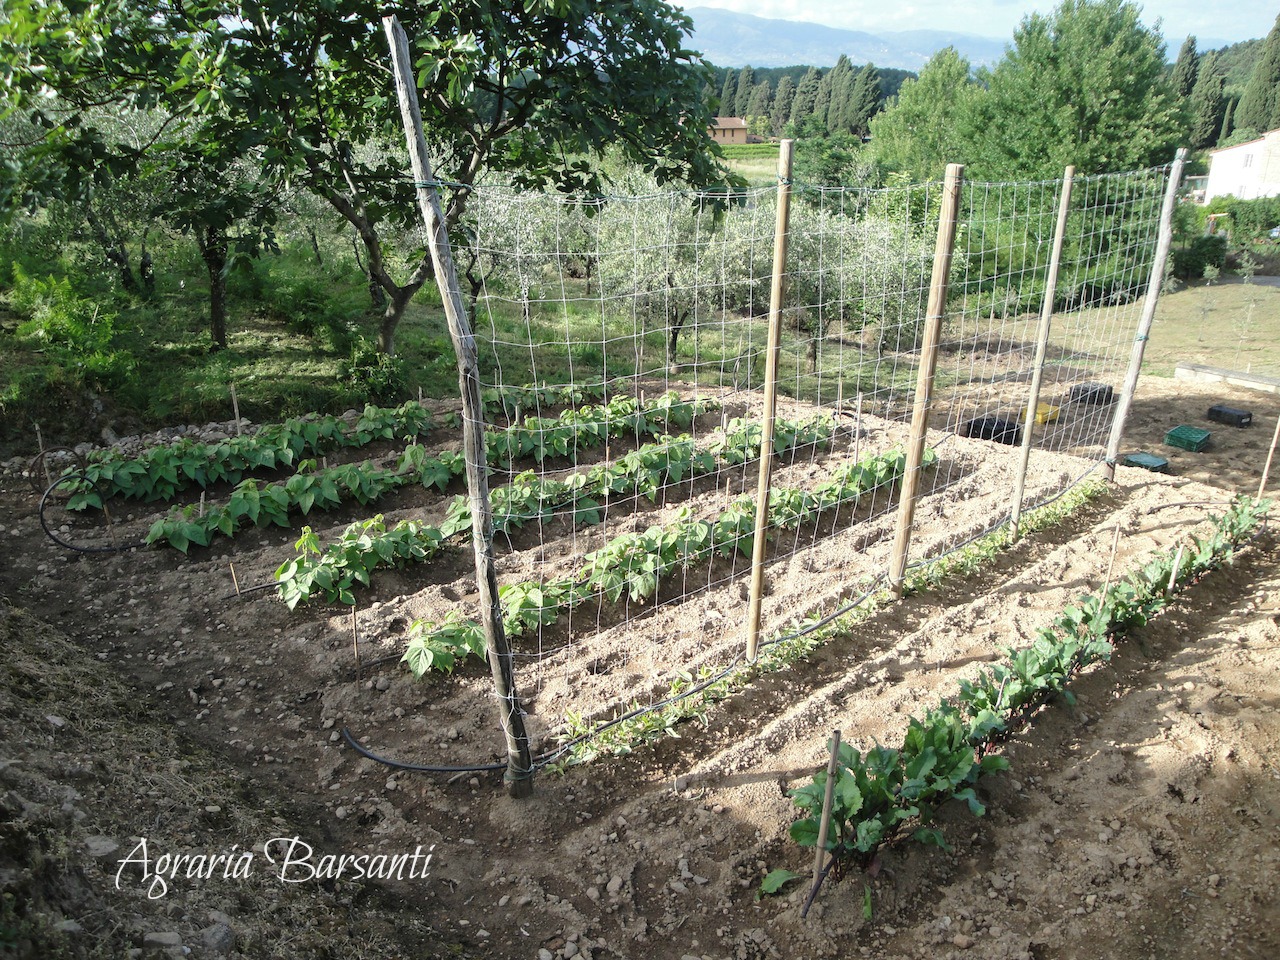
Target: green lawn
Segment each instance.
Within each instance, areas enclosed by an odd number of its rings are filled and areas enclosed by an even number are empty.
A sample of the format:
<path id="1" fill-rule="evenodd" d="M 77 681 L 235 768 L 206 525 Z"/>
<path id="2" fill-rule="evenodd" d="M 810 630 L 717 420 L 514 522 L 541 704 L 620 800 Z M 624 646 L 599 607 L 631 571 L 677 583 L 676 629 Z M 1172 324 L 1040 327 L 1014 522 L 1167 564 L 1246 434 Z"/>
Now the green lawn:
<path id="1" fill-rule="evenodd" d="M 1280 287 L 1235 281 L 1190 287 L 1162 296 L 1146 351 L 1144 372 L 1160 376 L 1172 376 L 1177 363 L 1185 362 L 1209 365 L 1269 376 L 1280 376 Z"/>

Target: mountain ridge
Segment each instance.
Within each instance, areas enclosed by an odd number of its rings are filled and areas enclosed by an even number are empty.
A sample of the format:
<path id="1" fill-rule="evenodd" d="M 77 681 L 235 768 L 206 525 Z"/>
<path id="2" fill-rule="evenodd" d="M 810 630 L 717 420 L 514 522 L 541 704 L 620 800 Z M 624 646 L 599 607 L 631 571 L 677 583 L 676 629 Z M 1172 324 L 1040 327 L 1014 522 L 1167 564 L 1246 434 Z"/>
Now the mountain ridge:
<path id="1" fill-rule="evenodd" d="M 1008 41 L 951 31 L 919 30 L 873 33 L 835 28 L 815 23 L 771 19 L 709 7 L 684 8 L 695 24 L 690 46 L 700 51 L 706 59 L 717 67 L 780 67 L 804 64 L 822 68 L 833 66 L 841 55 L 847 55 L 855 65 L 873 62 L 876 66 L 918 71 L 933 54 L 947 46 L 953 46 L 975 66 L 994 65 L 1003 55 Z"/>
<path id="2" fill-rule="evenodd" d="M 1012 42 L 1012 36 L 1000 39 L 954 31 L 924 29 L 873 33 L 831 27 L 817 23 L 766 18 L 710 7 L 697 6 L 684 8 L 695 24 L 690 46 L 700 51 L 709 62 L 720 68 L 811 66 L 822 68 L 833 67 L 840 55 L 847 55 L 855 66 L 873 62 L 877 67 L 889 67 L 917 72 L 935 53 L 947 46 L 952 46 L 975 67 L 996 65 Z M 1201 52 L 1230 45 L 1227 41 L 1197 37 Z M 1165 35 L 1166 54 L 1171 63 L 1176 55 L 1181 41 Z"/>

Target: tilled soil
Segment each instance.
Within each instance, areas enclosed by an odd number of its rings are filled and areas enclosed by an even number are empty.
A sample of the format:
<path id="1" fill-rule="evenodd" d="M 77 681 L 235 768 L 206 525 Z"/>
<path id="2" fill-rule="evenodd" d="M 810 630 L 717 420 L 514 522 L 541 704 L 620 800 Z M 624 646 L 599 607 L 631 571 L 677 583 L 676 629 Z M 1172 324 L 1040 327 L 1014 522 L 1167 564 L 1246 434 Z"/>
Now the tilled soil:
<path id="1" fill-rule="evenodd" d="M 1123 640 L 1114 663 L 1080 677 L 1076 705 L 1056 702 L 1005 748 L 1012 769 L 983 782 L 984 819 L 948 808 L 941 821 L 953 851 L 896 846 L 883 852 L 874 875 L 827 881 L 806 921 L 800 919 L 801 883 L 757 900 L 760 877 L 775 866 L 804 872 L 812 860 L 786 837 L 795 809 L 784 792 L 814 772 L 833 728 L 861 747 L 900 738 L 907 722 L 1009 646 L 1024 642 L 1075 598 L 1205 528 L 1207 514 L 1239 490 L 1254 491 L 1280 401 L 1148 379 L 1136 403 L 1128 440 L 1171 459 L 1169 477 L 1125 467 L 1106 495 L 1002 554 L 981 572 L 883 610 L 784 673 L 772 674 L 633 755 L 538 775 L 531 800 L 507 798 L 496 773 L 426 774 L 395 770 L 358 756 L 341 738 L 344 726 L 374 751 L 395 759 L 448 766 L 495 760 L 502 746 L 488 672 L 476 663 L 418 682 L 396 664 L 411 620 L 463 608 L 474 593 L 469 554 L 378 579 L 357 610 L 360 663 L 355 664 L 350 610 L 313 605 L 291 612 L 265 592 L 234 595 L 268 579 L 297 533 L 265 529 L 184 557 L 168 549 L 99 556 L 72 556 L 42 536 L 30 488 L 11 480 L 1 486 L 5 551 L 0 626 L 9 660 L 2 706 L 7 745 L 0 757 L 0 885 L 9 896 L 0 926 L 21 955 L 122 956 L 130 949 L 215 956 L 753 957 L 780 956 L 1172 957 L 1273 956 L 1277 948 L 1276 849 L 1280 545 L 1270 532 L 1182 596 L 1165 616 Z M 600 718 L 664 692 L 674 671 L 722 665 L 741 647 L 745 558 L 697 567 L 628 620 L 598 608 L 517 645 L 517 671 L 535 744 L 553 744 L 569 712 Z M 893 534 L 893 498 L 859 505 L 844 531 L 774 548 L 765 631 L 831 607 L 884 570 Z M 920 503 L 913 549 L 923 556 L 966 541 L 1006 513 L 1014 450 L 955 437 L 939 445 L 937 473 L 957 483 Z M 659 522 L 687 504 L 696 515 L 723 501 L 724 477 L 663 504 L 620 505 L 604 527 L 585 531 L 551 523 L 500 545 L 502 578 L 566 574 L 606 537 Z M 903 425 L 868 416 L 827 461 L 781 466 L 776 482 L 811 489 L 855 446 L 860 457 L 900 442 Z M 1214 445 L 1199 455 L 1161 446 L 1164 432 L 1218 402 L 1253 406 L 1255 428 L 1214 427 Z M 397 880 L 318 876 L 322 855 L 415 855 Z M 151 853 L 227 854 L 220 869 L 182 867 L 161 896 L 136 863 L 142 838 Z M 1028 495 L 1048 499 L 1081 474 L 1081 460 L 1036 454 Z M 448 498 L 415 494 L 388 502 L 386 516 L 440 516 Z M 283 842 L 261 849 L 277 836 L 310 844 L 315 857 L 280 876 Z M 139 539 L 156 513 L 143 508 L 119 512 L 116 536 Z M 315 523 L 325 537 L 369 510 Z M 248 850 L 255 854 L 238 875 L 227 864 Z"/>

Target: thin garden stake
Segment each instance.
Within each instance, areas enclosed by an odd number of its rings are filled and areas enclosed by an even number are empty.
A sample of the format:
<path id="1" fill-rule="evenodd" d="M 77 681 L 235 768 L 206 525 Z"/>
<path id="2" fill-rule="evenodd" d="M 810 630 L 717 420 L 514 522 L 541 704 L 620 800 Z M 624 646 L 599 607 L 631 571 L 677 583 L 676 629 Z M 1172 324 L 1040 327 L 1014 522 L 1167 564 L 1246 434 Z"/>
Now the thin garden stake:
<path id="1" fill-rule="evenodd" d="M 1280 441 L 1280 418 L 1278 418 L 1276 429 L 1271 442 L 1259 485 L 1257 497 L 1262 499 L 1268 480 L 1270 471 L 1277 446 L 1278 441 Z"/>
<path id="2" fill-rule="evenodd" d="M 1185 548 L 1185 544 L 1180 544 L 1176 552 L 1168 584 L 1165 592 L 1167 597 L 1171 596 L 1175 590 Z"/>
<path id="3" fill-rule="evenodd" d="M 760 460 L 757 490 L 747 631 L 746 655 L 748 662 L 754 662 L 757 655 L 761 617 L 761 605 L 764 586 L 764 565 L 776 411 L 776 385 L 781 333 L 781 314 L 788 246 L 793 140 L 783 139 L 780 145 L 774 255 L 765 374 L 765 389 Z"/>
<path id="4" fill-rule="evenodd" d="M 841 731 L 837 728 L 833 733 L 824 794 L 824 798 L 815 853 L 812 888 L 804 912 L 807 916 L 808 907 L 812 902 L 823 877 L 823 863 L 829 831 L 829 823 L 836 769 L 841 738 Z"/>
<path id="5" fill-rule="evenodd" d="M 238 581 L 233 562 L 229 562 L 230 571 L 233 581 L 233 585 L 237 596 L 241 596 L 241 590 Z"/>
<path id="6" fill-rule="evenodd" d="M 921 352 L 910 436 L 900 494 L 899 512 L 888 577 L 893 598 L 902 599 L 907 556 L 921 476 L 921 463 L 923 459 L 942 322 L 946 304 L 948 281 L 952 261 L 964 167 L 959 164 L 948 164 L 946 171 Z"/>
<path id="7" fill-rule="evenodd" d="M 528 797 L 533 791 L 531 755 L 521 707 L 515 686 L 513 657 L 503 626 L 493 547 L 493 520 L 488 486 L 483 407 L 475 342 L 462 297 L 426 144 L 407 38 L 396 17 L 390 15 L 382 20 L 389 42 L 397 92 L 421 215 L 425 226 L 430 254 L 457 360 L 462 409 L 463 441 L 481 622 L 485 632 L 487 656 L 499 705 L 499 718 L 506 743 L 507 763 L 504 781 L 511 797 Z"/>
<path id="8" fill-rule="evenodd" d="M 1156 250 L 1142 312 L 1125 380 L 1115 412 L 1103 467 L 1104 475 L 1108 481 L 1114 481 L 1116 463 L 1126 421 L 1137 385 L 1144 355 L 1159 298 L 1172 241 L 1172 219 L 1187 154 L 1186 148 L 1179 148 L 1171 168 L 1161 213 Z"/>
<path id="9" fill-rule="evenodd" d="M 1121 523 L 1117 522 L 1111 550 L 1109 563 L 1101 595 L 1105 596 L 1110 586 L 1122 530 Z"/>
<path id="10" fill-rule="evenodd" d="M 229 385 L 235 423 L 236 435 L 242 435 L 241 420 L 237 394 L 233 381 Z"/>
<path id="11" fill-rule="evenodd" d="M 351 624 L 353 640 L 353 652 L 355 664 L 356 676 L 357 680 L 361 679 L 362 673 L 361 656 L 360 658 L 357 613 L 357 609 L 354 605 L 351 610 Z"/>
<path id="12" fill-rule="evenodd" d="M 1035 358 L 1022 439 L 1020 460 L 1015 483 L 1010 524 L 1011 540 L 1016 543 L 1019 537 L 1020 519 L 1033 436 L 1033 428 L 1036 421 L 1044 365 L 1051 326 L 1056 288 L 1071 201 L 1075 167 L 1069 165 L 1064 172 L 1059 207 L 1037 337 Z"/>

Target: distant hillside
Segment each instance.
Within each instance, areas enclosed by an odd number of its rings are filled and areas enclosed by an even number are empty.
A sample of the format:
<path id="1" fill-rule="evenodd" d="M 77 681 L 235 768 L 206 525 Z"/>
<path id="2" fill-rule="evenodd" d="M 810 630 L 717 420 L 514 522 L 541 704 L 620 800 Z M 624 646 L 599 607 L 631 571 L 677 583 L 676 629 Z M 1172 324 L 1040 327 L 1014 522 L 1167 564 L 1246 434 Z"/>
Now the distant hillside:
<path id="1" fill-rule="evenodd" d="M 1226 86 L 1229 93 L 1238 97 L 1242 92 L 1261 54 L 1264 42 L 1261 38 L 1221 47 L 1218 51 L 1219 63 L 1226 75 Z"/>
<path id="2" fill-rule="evenodd" d="M 843 53 L 855 64 L 873 63 L 878 67 L 890 67 L 916 72 L 937 51 L 949 45 L 954 47 L 975 66 L 994 65 L 1003 55 L 1007 41 L 944 31 L 921 30 L 873 34 L 857 31 L 837 29 L 818 24 L 769 19 L 712 8 L 690 7 L 685 9 L 694 22 L 695 30 L 690 46 L 701 51 L 710 62 L 721 67 L 778 67 L 802 64 L 831 68 Z"/>

